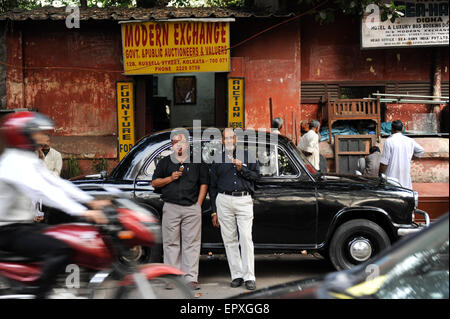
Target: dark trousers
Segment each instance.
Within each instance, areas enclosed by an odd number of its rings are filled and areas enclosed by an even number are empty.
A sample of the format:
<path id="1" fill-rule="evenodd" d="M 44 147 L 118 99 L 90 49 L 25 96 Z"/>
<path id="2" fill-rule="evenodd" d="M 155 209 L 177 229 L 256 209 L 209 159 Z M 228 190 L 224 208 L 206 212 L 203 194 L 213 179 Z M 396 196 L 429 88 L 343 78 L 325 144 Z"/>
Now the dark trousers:
<path id="1" fill-rule="evenodd" d="M 38 287 L 36 294 L 38 298 L 44 298 L 48 292 L 56 282 L 57 275 L 65 271 L 65 266 L 70 262 L 72 250 L 67 244 L 57 239 L 42 233 L 43 229 L 47 226 L 39 224 L 12 224 L 0 227 L 0 249 L 16 253 L 20 256 L 28 257 L 42 261 L 42 273 L 37 283 Z"/>

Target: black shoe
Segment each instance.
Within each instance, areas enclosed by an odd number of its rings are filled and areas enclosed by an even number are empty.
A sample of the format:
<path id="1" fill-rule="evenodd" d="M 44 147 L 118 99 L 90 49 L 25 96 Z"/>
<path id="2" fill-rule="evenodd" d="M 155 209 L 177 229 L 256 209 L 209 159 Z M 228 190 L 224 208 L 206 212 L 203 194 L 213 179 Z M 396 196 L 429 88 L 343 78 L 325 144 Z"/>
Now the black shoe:
<path id="1" fill-rule="evenodd" d="M 193 290 L 200 290 L 200 286 L 198 282 L 193 281 L 188 283 L 189 287 Z"/>
<path id="2" fill-rule="evenodd" d="M 256 284 L 254 280 L 247 280 L 249 281 L 245 281 L 245 285 L 247 290 L 255 290 L 256 288 Z"/>
<path id="3" fill-rule="evenodd" d="M 243 278 L 237 278 L 233 280 L 232 281 L 230 285 L 232 288 L 236 288 L 242 285 L 244 281 Z"/>

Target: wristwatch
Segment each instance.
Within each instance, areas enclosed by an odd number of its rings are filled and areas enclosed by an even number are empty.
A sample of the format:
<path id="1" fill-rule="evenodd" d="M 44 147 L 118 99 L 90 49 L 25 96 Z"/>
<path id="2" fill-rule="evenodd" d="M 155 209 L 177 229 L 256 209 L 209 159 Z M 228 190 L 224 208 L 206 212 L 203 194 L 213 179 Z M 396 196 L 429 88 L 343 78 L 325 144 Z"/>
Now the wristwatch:
<path id="1" fill-rule="evenodd" d="M 218 213 L 214 212 L 211 214 L 211 218 L 212 217 Z"/>

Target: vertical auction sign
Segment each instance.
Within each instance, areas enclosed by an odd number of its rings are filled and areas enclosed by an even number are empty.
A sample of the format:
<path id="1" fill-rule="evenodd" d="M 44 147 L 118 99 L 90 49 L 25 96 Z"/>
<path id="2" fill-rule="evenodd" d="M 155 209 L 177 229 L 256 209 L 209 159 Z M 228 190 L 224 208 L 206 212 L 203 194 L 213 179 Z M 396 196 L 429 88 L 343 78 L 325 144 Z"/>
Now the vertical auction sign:
<path id="1" fill-rule="evenodd" d="M 244 103 L 244 78 L 232 78 L 228 78 L 228 127 L 236 128 L 240 128 L 244 129 L 245 120 L 244 115 L 245 110 Z"/>
<path id="2" fill-rule="evenodd" d="M 135 131 L 134 108 L 134 89 L 133 82 L 116 82 L 117 102 L 118 126 L 118 142 L 119 160 L 122 160 L 124 157 L 131 149 L 134 145 L 135 141 Z"/>

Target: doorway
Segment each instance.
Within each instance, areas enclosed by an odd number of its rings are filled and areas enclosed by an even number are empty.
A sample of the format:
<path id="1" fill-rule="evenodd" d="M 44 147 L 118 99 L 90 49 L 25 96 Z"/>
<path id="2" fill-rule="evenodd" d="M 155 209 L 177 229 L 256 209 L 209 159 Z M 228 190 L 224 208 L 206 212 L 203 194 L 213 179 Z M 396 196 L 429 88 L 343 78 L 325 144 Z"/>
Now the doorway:
<path id="1" fill-rule="evenodd" d="M 193 120 L 200 120 L 203 127 L 223 127 L 226 121 L 227 77 L 227 73 L 221 73 L 204 72 L 200 73 L 166 74 L 136 76 L 134 79 L 136 83 L 136 132 L 137 138 L 163 130 L 180 127 L 193 127 Z M 186 100 L 186 92 L 195 92 L 195 96 L 190 96 Z"/>

